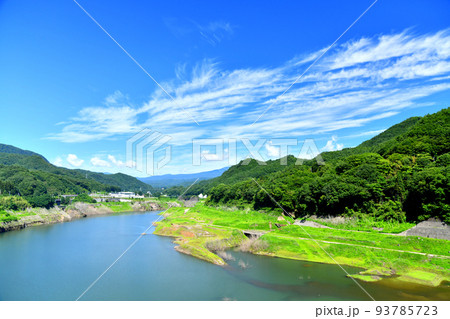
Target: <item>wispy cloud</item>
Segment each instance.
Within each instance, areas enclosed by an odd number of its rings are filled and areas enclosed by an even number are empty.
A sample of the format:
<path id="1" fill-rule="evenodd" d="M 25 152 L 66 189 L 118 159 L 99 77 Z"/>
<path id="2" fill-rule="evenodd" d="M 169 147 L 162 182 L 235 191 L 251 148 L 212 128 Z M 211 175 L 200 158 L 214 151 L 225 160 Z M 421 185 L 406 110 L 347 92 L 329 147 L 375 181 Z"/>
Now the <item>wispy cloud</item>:
<path id="1" fill-rule="evenodd" d="M 84 160 L 78 158 L 77 155 L 73 154 L 69 154 L 66 159 L 69 164 L 75 167 L 80 167 L 84 162 Z"/>
<path id="2" fill-rule="evenodd" d="M 361 132 L 361 133 L 344 136 L 341 138 L 356 138 L 358 137 L 375 136 L 385 131 L 385 129 L 380 129 L 382 130 L 376 130 Z"/>
<path id="3" fill-rule="evenodd" d="M 61 131 L 48 137 L 65 142 L 83 142 L 130 135 L 143 128 L 151 128 L 172 136 L 172 141 L 179 145 L 188 144 L 193 138 L 270 137 L 302 136 L 336 131 L 340 129 L 364 126 L 373 121 L 394 116 L 404 109 L 421 105 L 421 99 L 450 89 L 450 30 L 444 30 L 432 34 L 416 35 L 409 31 L 388 35 L 352 40 L 334 48 L 283 96 L 279 96 L 321 51 L 308 53 L 294 58 L 279 66 L 229 70 L 223 69 L 217 61 L 206 60 L 193 67 L 190 73 L 186 72 L 186 65 L 178 69 L 177 78 L 162 84 L 175 99 L 171 101 L 161 90 L 155 90 L 149 100 L 137 107 L 129 106 L 119 91 L 107 98 L 104 106 L 83 108 Z M 272 103 L 272 108 L 254 126 L 250 124 Z M 194 125 L 179 106 L 187 110 L 201 125 Z M 337 149 L 339 145 L 332 144 Z"/>
<path id="4" fill-rule="evenodd" d="M 279 147 L 272 145 L 272 144 L 271 140 L 264 145 L 267 152 L 267 154 L 269 157 L 273 157 L 278 158 L 280 155 L 280 151 Z"/>
<path id="5" fill-rule="evenodd" d="M 337 143 L 338 138 L 336 137 L 338 136 L 332 136 L 331 140 L 328 140 L 326 144 L 321 150 L 323 152 L 331 151 L 342 150 L 344 146 L 343 144 Z"/>
<path id="6" fill-rule="evenodd" d="M 98 167 L 109 167 L 112 165 L 107 161 L 103 160 L 98 157 L 92 157 L 90 161 L 93 166 Z"/>
<path id="7" fill-rule="evenodd" d="M 163 20 L 166 26 L 170 31 L 174 35 L 178 38 L 184 38 L 189 35 L 199 38 L 213 46 L 215 46 L 233 34 L 235 27 L 226 21 L 211 21 L 207 23 L 200 23 L 196 21 L 192 20 L 181 19 L 173 17 L 165 17 Z"/>
<path id="8" fill-rule="evenodd" d="M 58 155 L 52 163 L 53 165 L 61 167 L 63 166 L 63 159 L 59 156 Z"/>
<path id="9" fill-rule="evenodd" d="M 132 167 L 136 166 L 136 163 L 132 161 L 128 162 L 120 161 L 122 160 L 117 160 L 115 156 L 111 155 L 108 155 L 108 160 L 115 166 L 120 168 L 127 167 Z"/>
<path id="10" fill-rule="evenodd" d="M 221 42 L 223 38 L 233 33 L 233 28 L 230 23 L 222 21 L 215 21 L 209 23 L 206 25 L 202 25 L 195 23 L 202 37 L 209 43 L 214 46 Z"/>

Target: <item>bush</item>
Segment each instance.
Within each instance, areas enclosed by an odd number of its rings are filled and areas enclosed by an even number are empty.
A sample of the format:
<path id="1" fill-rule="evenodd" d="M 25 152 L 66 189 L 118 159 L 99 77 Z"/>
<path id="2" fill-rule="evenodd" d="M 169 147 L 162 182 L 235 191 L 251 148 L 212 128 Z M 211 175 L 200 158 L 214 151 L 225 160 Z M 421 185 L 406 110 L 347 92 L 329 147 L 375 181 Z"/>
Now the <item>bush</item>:
<path id="1" fill-rule="evenodd" d="M 406 215 L 404 211 L 402 211 L 402 206 L 400 202 L 396 201 L 389 200 L 382 203 L 378 204 L 375 205 L 377 219 L 381 221 L 391 221 L 406 222 Z"/>
<path id="2" fill-rule="evenodd" d="M 84 193 L 82 193 L 73 199 L 73 202 L 93 203 L 96 203 L 95 199 L 94 199 L 88 195 Z"/>
<path id="3" fill-rule="evenodd" d="M 0 196 L 0 210 L 10 210 L 15 211 L 24 210 L 29 207 L 31 207 L 29 202 L 25 199 L 21 197 L 17 196 Z"/>
<path id="4" fill-rule="evenodd" d="M 53 197 L 47 194 L 43 194 L 45 195 L 31 196 L 27 198 L 28 201 L 33 207 L 50 208 L 54 206 L 54 201 Z"/>
<path id="5" fill-rule="evenodd" d="M 5 211 L 0 211 L 0 222 L 4 222 L 7 223 L 12 221 L 16 221 L 20 219 L 15 216 L 12 216 L 11 214 Z"/>

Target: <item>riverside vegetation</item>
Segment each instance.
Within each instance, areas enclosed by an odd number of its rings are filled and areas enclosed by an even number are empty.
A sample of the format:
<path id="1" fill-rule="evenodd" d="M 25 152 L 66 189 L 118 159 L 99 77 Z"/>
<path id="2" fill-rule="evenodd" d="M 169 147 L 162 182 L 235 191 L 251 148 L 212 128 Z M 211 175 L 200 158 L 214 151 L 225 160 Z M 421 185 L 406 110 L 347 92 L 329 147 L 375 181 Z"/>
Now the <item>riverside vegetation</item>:
<path id="1" fill-rule="evenodd" d="M 155 234 L 176 237 L 177 250 L 219 265 L 227 263 L 224 249 L 234 247 L 257 254 L 328 263 L 336 261 L 341 264 L 361 267 L 366 270 L 352 276 L 362 280 L 373 281 L 394 276 L 401 280 L 434 286 L 449 280 L 449 241 L 436 239 L 394 235 L 430 217 L 437 218 L 446 223 L 450 223 L 450 108 L 421 118 L 415 117 L 393 126 L 377 136 L 354 148 L 320 154 L 324 161 L 298 159 L 292 156 L 263 163 L 252 160 L 246 160 L 230 168 L 219 177 L 197 183 L 189 188 L 178 186 L 165 191 L 173 196 L 208 194 L 208 199 L 192 208 L 178 207 L 167 210 L 164 221 L 157 224 Z M 0 190 L 2 194 L 19 194 L 23 196 L 0 196 L 0 229 L 31 219 L 36 215 L 47 217 L 52 222 L 91 214 L 138 210 L 143 207 L 141 203 L 80 203 L 63 211 L 51 207 L 53 195 L 70 192 L 83 193 L 90 191 L 105 191 L 123 189 L 141 189 L 144 183 L 123 174 L 108 175 L 76 170 L 61 169 L 49 164 L 41 155 L 0 144 Z M 310 219 L 332 227 L 324 229 L 292 225 L 293 218 Z M 266 232 L 258 239 L 247 239 L 242 230 Z M 327 223 L 327 217 L 343 217 L 347 221 L 338 225 Z"/>
<path id="2" fill-rule="evenodd" d="M 208 194 L 208 201 L 213 205 L 224 205 L 242 207 L 250 207 L 256 210 L 275 211 L 281 212 L 279 205 L 295 217 L 322 216 L 345 216 L 360 219 L 372 218 L 382 222 L 394 221 L 415 223 L 433 217 L 450 224 L 450 108 L 421 118 L 415 117 L 393 126 L 377 136 L 356 147 L 333 152 L 321 153 L 324 163 L 317 159 L 303 161 L 291 156 L 283 159 L 286 165 L 282 165 L 280 159 L 261 162 L 254 160 L 245 160 L 232 167 L 219 177 L 206 181 L 202 181 L 187 190 L 187 195 Z"/>
<path id="3" fill-rule="evenodd" d="M 197 183 L 188 189 L 180 186 L 169 189 L 167 193 L 177 195 L 183 192 L 187 195 L 208 194 L 207 201 L 189 210 L 171 209 L 156 230 L 157 234 L 177 237 L 178 250 L 218 264 L 224 264 L 226 260 L 213 253 L 230 246 L 245 246 L 251 252 L 265 255 L 329 263 L 336 261 L 341 264 L 361 267 L 366 270 L 353 276 L 361 280 L 374 281 L 393 276 L 399 279 L 434 286 L 450 279 L 450 245 L 448 240 L 394 235 L 414 226 L 418 222 L 434 217 L 450 224 L 450 108 L 426 116 L 409 118 L 356 147 L 333 152 L 322 153 L 318 159 L 302 160 L 291 156 L 278 160 L 263 162 L 247 159 L 230 168 L 219 177 Z M 287 225 L 291 220 L 285 216 L 278 222 L 282 214 L 298 219 L 312 220 L 332 227 L 325 229 Z M 243 236 L 241 230 L 268 230 L 276 223 L 285 225 L 279 229 L 273 229 L 250 243 Z M 345 222 L 338 224 L 326 222 L 330 218 L 343 218 Z"/>
<path id="4" fill-rule="evenodd" d="M 165 218 L 157 224 L 155 234 L 175 237 L 176 250 L 218 265 L 226 265 L 226 249 L 233 248 L 250 252 L 255 254 L 325 263 L 337 263 L 364 268 L 361 272 L 350 276 L 366 281 L 376 281 L 393 276 L 399 280 L 437 287 L 443 281 L 450 281 L 450 242 L 446 240 L 417 237 L 407 237 L 390 234 L 328 228 L 326 229 L 307 227 L 292 224 L 292 218 L 280 215 L 275 212 L 268 213 L 258 212 L 248 209 L 242 210 L 223 207 L 219 208 L 208 206 L 203 202 L 199 202 L 195 207 L 189 208 L 181 207 L 171 208 L 165 212 Z M 242 231 L 253 231 L 265 232 L 259 239 L 248 239 Z"/>
<path id="5" fill-rule="evenodd" d="M 141 195 L 155 192 L 151 186 L 142 182 L 131 176 L 123 174 L 106 174 L 77 169 L 69 169 L 53 165 L 42 155 L 5 144 L 0 144 L 0 232 L 23 228 L 28 226 L 66 221 L 76 218 L 92 215 L 139 210 L 157 210 L 168 206 L 164 200 L 152 201 L 147 200 L 142 202 L 136 201 L 129 203 L 97 203 L 86 194 L 96 192 L 104 193 L 115 192 L 123 190 L 134 191 Z M 61 195 L 65 194 L 71 195 L 78 194 L 73 200 L 73 205 L 69 205 L 70 199 Z M 64 208 L 54 207 L 56 198 L 60 200 Z"/>
<path id="6" fill-rule="evenodd" d="M 133 200 L 128 202 L 106 202 L 98 203 L 86 194 L 81 194 L 73 200 L 72 204 L 62 207 L 54 206 L 48 207 L 36 206 L 29 203 L 25 198 L 17 196 L 0 196 L 0 232 L 22 229 L 26 227 L 64 222 L 70 221 L 76 219 L 90 216 L 129 212 L 144 211 L 153 211 L 167 209 L 173 206 L 182 206 L 178 200 L 166 198 Z"/>
<path id="7" fill-rule="evenodd" d="M 0 194 L 19 195 L 29 198 L 40 196 L 56 196 L 62 194 L 76 194 L 98 192 L 115 192 L 123 190 L 136 192 L 140 192 L 155 191 L 150 185 L 146 184 L 131 176 L 119 173 L 115 174 L 107 174 L 99 173 L 78 169 L 69 169 L 53 165 L 43 156 L 33 152 L 24 150 L 10 145 L 0 144 Z"/>

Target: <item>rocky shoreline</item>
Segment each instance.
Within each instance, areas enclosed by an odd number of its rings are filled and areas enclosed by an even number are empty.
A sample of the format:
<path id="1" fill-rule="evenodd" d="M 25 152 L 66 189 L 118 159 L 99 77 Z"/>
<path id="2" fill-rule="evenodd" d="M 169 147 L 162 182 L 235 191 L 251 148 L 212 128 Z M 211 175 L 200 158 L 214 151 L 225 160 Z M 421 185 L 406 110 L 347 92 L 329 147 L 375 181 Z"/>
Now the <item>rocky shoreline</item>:
<path id="1" fill-rule="evenodd" d="M 60 207 L 54 207 L 49 209 L 41 208 L 28 209 L 23 212 L 23 216 L 19 214 L 15 215 L 21 218 L 17 221 L 5 222 L 0 223 L 0 233 L 5 232 L 24 229 L 24 228 L 41 225 L 46 225 L 67 222 L 81 218 L 93 216 L 105 215 L 122 212 L 126 212 L 131 210 L 117 211 L 113 211 L 110 207 L 100 204 L 76 203 L 65 209 L 61 209 Z M 131 211 L 145 212 L 143 211 L 156 211 L 164 209 L 163 205 L 157 202 L 134 202 Z M 180 204 L 168 202 L 168 206 L 178 206 Z"/>

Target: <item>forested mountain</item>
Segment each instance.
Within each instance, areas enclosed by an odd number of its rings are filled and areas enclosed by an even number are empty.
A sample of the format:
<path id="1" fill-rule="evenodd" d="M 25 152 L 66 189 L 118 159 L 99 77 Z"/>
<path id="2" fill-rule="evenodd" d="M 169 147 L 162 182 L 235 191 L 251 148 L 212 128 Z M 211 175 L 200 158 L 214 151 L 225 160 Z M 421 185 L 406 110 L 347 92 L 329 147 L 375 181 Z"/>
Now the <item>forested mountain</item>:
<path id="1" fill-rule="evenodd" d="M 226 170 L 221 176 L 207 180 L 198 182 L 189 189 L 186 193 L 186 195 L 197 195 L 201 193 L 207 193 L 214 187 L 222 183 L 230 185 L 252 177 L 257 178 L 261 177 L 265 175 L 283 170 L 288 166 L 294 165 L 297 159 L 291 155 L 286 158 L 286 165 L 280 165 L 280 160 L 270 160 L 266 162 L 259 162 L 253 159 L 246 159 Z"/>
<path id="2" fill-rule="evenodd" d="M 339 151 L 325 152 L 321 154 L 322 158 L 327 161 L 345 157 L 351 155 L 366 153 L 371 152 L 378 153 L 392 143 L 395 139 L 409 131 L 421 118 L 419 117 L 412 117 L 402 122 L 392 126 L 383 132 L 353 148 L 346 148 Z"/>
<path id="3" fill-rule="evenodd" d="M 152 187 L 142 182 L 131 176 L 119 173 L 115 174 L 106 174 L 77 169 L 69 169 L 55 166 L 51 164 L 42 156 L 33 152 L 22 150 L 11 146 L 0 144 L 0 150 L 6 150 L 7 152 L 0 152 L 0 180 L 4 185 L 11 184 L 8 187 L 4 186 L 3 192 L 7 192 L 13 194 L 19 193 L 25 196 L 33 196 L 45 194 L 76 193 L 96 191 L 118 191 L 122 190 L 135 191 L 151 191 Z M 10 190 L 12 185 L 15 190 Z"/>
<path id="4" fill-rule="evenodd" d="M 9 154 L 17 154 L 31 156 L 35 155 L 41 157 L 46 161 L 47 161 L 43 156 L 34 152 L 28 150 L 24 150 L 11 145 L 1 144 L 0 145 L 0 153 Z"/>
<path id="5" fill-rule="evenodd" d="M 259 165 L 257 161 L 253 159 L 243 161 L 231 167 L 220 176 L 212 179 L 200 182 L 190 188 L 186 195 L 194 195 L 202 193 L 208 193 L 213 187 L 222 183 L 229 185 L 245 180 L 252 177 L 257 178 L 273 173 L 284 170 L 289 166 L 295 165 L 297 158 L 289 154 L 286 165 L 280 165 L 280 160 L 268 160 L 265 165 Z M 421 119 L 420 117 L 413 117 L 395 125 L 369 140 L 364 142 L 355 148 L 348 148 L 338 151 L 326 152 L 320 154 L 325 161 L 332 161 L 352 155 L 370 152 L 376 152 L 384 147 L 383 146 L 399 136 L 405 133 Z M 305 161 L 303 165 L 313 165 L 313 162 Z"/>
<path id="6" fill-rule="evenodd" d="M 243 206 L 250 205 L 257 209 L 280 209 L 272 199 L 276 200 L 284 209 L 297 216 L 314 215 L 340 215 L 363 216 L 367 214 L 385 220 L 421 220 L 434 216 L 450 223 L 450 108 L 421 118 L 414 117 L 394 126 L 375 137 L 354 148 L 321 154 L 326 163 L 319 166 L 315 160 L 305 161 L 303 165 L 294 165 L 295 158 L 288 158 L 289 166 L 281 166 L 278 161 L 268 161 L 266 166 L 258 165 L 255 160 L 246 166 L 241 163 L 232 167 L 220 177 L 204 182 L 192 189 L 188 193 L 206 192 L 209 196 L 209 203 Z"/>

